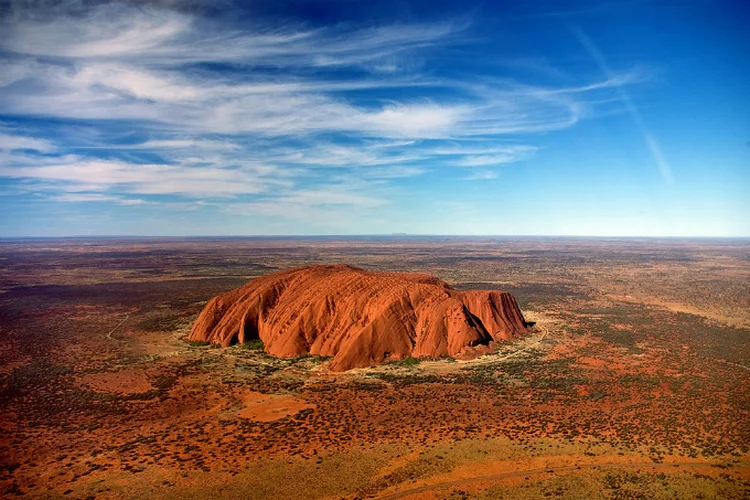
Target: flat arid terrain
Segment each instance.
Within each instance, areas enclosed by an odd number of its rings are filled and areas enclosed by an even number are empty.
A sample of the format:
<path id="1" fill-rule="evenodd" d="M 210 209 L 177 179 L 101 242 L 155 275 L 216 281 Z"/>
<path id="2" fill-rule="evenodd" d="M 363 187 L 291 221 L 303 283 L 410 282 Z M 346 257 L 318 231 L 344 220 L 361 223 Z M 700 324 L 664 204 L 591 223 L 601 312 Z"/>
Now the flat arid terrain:
<path id="1" fill-rule="evenodd" d="M 377 498 L 452 499 L 483 498 L 750 498 L 750 240 L 408 237 L 350 238 L 52 239 L 0 240 L 0 496 L 47 498 Z M 531 328 L 527 336 L 499 344 L 475 359 L 409 357 L 340 373 L 331 369 L 332 358 L 312 354 L 283 359 L 267 355 L 258 341 L 224 347 L 187 339 L 194 322 L 210 299 L 272 272 L 315 264 L 347 264 L 371 271 L 428 273 L 458 290 L 502 290 L 512 293 Z"/>

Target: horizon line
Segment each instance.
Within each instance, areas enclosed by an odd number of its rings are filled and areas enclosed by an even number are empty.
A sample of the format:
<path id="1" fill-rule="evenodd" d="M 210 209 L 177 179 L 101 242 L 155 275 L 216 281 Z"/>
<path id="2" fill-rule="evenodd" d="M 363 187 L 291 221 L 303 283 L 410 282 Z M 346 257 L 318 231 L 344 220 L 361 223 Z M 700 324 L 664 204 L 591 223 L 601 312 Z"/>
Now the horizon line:
<path id="1" fill-rule="evenodd" d="M 139 235 L 135 234 L 105 235 L 67 235 L 63 236 L 43 235 L 5 236 L 0 235 L 0 241 L 7 240 L 71 239 L 207 239 L 274 238 L 364 238 L 402 238 L 421 237 L 430 238 L 443 237 L 466 238 L 560 238 L 599 239 L 750 239 L 750 235 L 608 235 L 542 234 L 451 234 L 425 233 L 373 233 L 351 234 L 332 234 L 239 234 L 217 235 L 204 234 L 184 235 Z"/>

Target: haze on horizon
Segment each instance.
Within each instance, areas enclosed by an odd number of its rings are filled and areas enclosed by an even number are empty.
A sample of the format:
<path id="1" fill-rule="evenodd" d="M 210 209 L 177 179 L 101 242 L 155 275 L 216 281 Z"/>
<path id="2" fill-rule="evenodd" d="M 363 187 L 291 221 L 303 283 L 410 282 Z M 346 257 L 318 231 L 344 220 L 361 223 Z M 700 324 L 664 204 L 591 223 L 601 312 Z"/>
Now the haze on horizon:
<path id="1" fill-rule="evenodd" d="M 0 237 L 92 235 L 242 235 L 391 234 L 655 236 L 750 236 L 750 44 L 748 3 L 733 0 L 668 3 L 643 0 L 591 2 L 369 2 L 338 1 L 260 2 L 136 1 L 126 2 L 36 1 L 0 2 L 0 214 Z"/>

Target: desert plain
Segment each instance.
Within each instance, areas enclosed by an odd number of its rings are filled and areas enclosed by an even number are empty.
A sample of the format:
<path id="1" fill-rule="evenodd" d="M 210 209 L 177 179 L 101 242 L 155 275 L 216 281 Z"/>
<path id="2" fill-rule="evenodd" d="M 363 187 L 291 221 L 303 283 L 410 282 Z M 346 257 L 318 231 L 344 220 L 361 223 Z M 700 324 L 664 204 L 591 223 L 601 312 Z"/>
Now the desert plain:
<path id="1" fill-rule="evenodd" d="M 397 236 L 381 237 L 130 239 L 121 238 L 0 240 L 0 496 L 44 498 L 378 498 L 451 499 L 488 498 L 749 498 L 750 486 L 750 241 L 738 239 L 475 238 Z M 348 264 L 372 271 L 429 273 L 460 290 L 502 290 L 512 293 L 531 327 L 528 336 L 502 343 L 477 359 L 409 358 L 343 372 L 331 370 L 331 358 L 311 355 L 282 359 L 267 355 L 259 341 L 222 347 L 186 338 L 209 299 L 271 272 L 313 264 Z"/>

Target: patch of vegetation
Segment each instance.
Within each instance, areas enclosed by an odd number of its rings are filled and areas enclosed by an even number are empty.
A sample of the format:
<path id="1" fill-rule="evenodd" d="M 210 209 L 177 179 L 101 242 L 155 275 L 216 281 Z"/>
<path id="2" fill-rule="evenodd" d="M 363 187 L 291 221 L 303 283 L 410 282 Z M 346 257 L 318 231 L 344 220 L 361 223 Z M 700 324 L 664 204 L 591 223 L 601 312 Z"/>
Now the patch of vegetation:
<path id="1" fill-rule="evenodd" d="M 374 381 L 367 380 L 365 381 L 358 381 L 351 384 L 350 385 L 353 389 L 371 392 L 376 392 L 383 391 L 387 389 L 387 385 Z"/>
<path id="2" fill-rule="evenodd" d="M 399 373 L 389 373 L 386 372 L 382 373 L 375 373 L 370 376 L 393 384 L 396 386 L 406 386 L 433 383 L 445 383 L 446 381 L 439 376 L 430 374 L 431 375 L 422 375 Z"/>
<path id="3" fill-rule="evenodd" d="M 203 347 L 211 345 L 211 343 L 206 341 L 188 341 L 188 344 L 193 347 Z"/>
<path id="4" fill-rule="evenodd" d="M 624 330 L 609 330 L 601 336 L 608 342 L 618 347 L 622 347 L 634 350 L 636 341 L 634 334 L 630 331 Z"/>
<path id="5" fill-rule="evenodd" d="M 164 374 L 159 374 L 152 380 L 152 384 L 156 387 L 159 392 L 165 392 L 169 390 L 176 382 L 178 378 L 176 376 Z"/>
<path id="6" fill-rule="evenodd" d="M 443 355 L 439 356 L 425 356 L 421 358 L 421 361 L 441 361 L 451 363 L 456 363 L 457 361 L 454 357 L 447 355 Z"/>
<path id="7" fill-rule="evenodd" d="M 244 343 L 238 344 L 241 349 L 258 351 L 259 349 L 260 351 L 264 350 L 264 342 L 260 339 L 253 339 Z"/>
<path id="8" fill-rule="evenodd" d="M 517 485 L 508 486 L 502 485 L 494 486 L 474 497 L 480 499 L 513 499 L 556 498 L 567 499 L 590 498 L 596 491 L 596 498 L 617 500 L 623 499 L 674 498 L 744 498 L 748 491 L 748 481 L 736 479 L 727 475 L 718 478 L 682 471 L 668 474 L 623 470 L 610 470 L 557 476 L 535 482 L 527 482 Z"/>
<path id="9" fill-rule="evenodd" d="M 608 394 L 603 391 L 599 390 L 594 390 L 588 395 L 588 399 L 595 402 L 605 398 Z"/>
<path id="10" fill-rule="evenodd" d="M 660 385 L 659 377 L 652 375 L 637 373 L 633 374 L 624 374 L 618 377 L 617 383 L 622 386 L 632 386 L 637 388 L 640 390 L 652 390 Z"/>
<path id="11" fill-rule="evenodd" d="M 388 362 L 387 364 L 390 365 L 406 367 L 413 367 L 419 365 L 421 361 L 417 357 L 410 356 L 400 360 L 393 360 Z"/>

